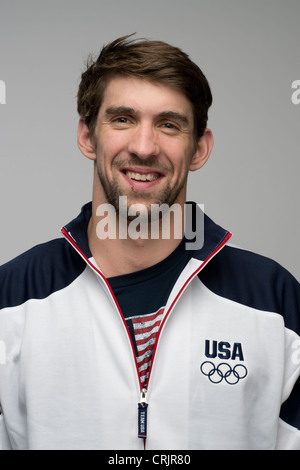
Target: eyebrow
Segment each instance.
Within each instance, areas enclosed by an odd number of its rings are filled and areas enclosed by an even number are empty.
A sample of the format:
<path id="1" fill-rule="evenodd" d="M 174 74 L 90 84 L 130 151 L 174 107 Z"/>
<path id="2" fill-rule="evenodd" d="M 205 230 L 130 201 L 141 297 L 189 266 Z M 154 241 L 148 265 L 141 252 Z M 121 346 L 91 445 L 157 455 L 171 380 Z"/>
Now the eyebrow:
<path id="1" fill-rule="evenodd" d="M 111 106 L 106 109 L 105 114 L 106 117 L 109 117 L 122 114 L 127 115 L 136 115 L 139 113 L 134 108 L 123 106 Z M 191 123 L 190 122 L 187 116 L 181 113 L 180 113 L 173 111 L 164 111 L 160 113 L 155 117 L 162 119 L 170 119 L 178 121 L 187 126 Z"/>
<path id="2" fill-rule="evenodd" d="M 190 122 L 187 116 L 183 114 L 177 112 L 171 111 L 165 111 L 160 113 L 159 113 L 158 117 L 164 119 L 170 119 L 175 120 L 180 122 L 184 125 L 189 125 L 190 123 Z"/>
<path id="3" fill-rule="evenodd" d="M 137 112 L 132 108 L 124 106 L 111 106 L 105 110 L 105 116 L 107 116 L 107 117 L 116 115 L 121 114 L 137 114 Z"/>

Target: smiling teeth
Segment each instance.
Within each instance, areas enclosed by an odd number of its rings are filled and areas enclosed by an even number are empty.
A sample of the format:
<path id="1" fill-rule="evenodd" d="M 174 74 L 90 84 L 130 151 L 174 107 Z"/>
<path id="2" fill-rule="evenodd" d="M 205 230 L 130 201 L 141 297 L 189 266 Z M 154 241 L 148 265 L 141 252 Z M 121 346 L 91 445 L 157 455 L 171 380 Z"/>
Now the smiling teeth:
<path id="1" fill-rule="evenodd" d="M 143 174 L 126 171 L 125 175 L 131 179 L 139 181 L 153 181 L 157 179 L 158 179 L 158 175 L 151 173 L 147 174 Z"/>

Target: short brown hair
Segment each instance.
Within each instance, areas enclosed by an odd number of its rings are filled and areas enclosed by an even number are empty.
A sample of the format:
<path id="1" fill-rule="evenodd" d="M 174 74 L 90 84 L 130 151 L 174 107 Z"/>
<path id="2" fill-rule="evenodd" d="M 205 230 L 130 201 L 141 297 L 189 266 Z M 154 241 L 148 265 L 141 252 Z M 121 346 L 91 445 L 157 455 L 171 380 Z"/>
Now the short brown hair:
<path id="1" fill-rule="evenodd" d="M 209 84 L 203 73 L 197 65 L 191 61 L 187 54 L 178 48 L 161 41 L 155 41 L 136 39 L 128 39 L 133 35 L 128 35 L 117 39 L 104 47 L 96 60 L 89 59 L 86 71 L 82 74 L 77 97 L 77 107 L 79 115 L 83 118 L 93 136 L 99 110 L 102 102 L 105 89 L 109 79 L 115 76 L 130 76 L 164 84 L 179 89 L 191 103 L 194 115 L 195 136 L 198 140 L 202 135 L 207 124 L 208 110 L 212 103 L 212 96 Z"/>

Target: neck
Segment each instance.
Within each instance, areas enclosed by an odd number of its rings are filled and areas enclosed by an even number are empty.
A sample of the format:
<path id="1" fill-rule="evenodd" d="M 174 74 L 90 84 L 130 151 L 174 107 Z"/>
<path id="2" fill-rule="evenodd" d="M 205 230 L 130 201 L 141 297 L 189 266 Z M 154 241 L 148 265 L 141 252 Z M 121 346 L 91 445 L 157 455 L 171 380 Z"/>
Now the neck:
<path id="1" fill-rule="evenodd" d="M 135 272 L 153 265 L 161 261 L 174 251 L 181 241 L 184 233 L 183 224 L 184 218 L 183 209 L 178 203 L 177 207 L 181 207 L 182 211 L 176 214 L 172 212 L 165 214 L 161 219 L 151 220 L 145 224 L 138 217 L 130 221 L 121 220 L 114 212 L 100 215 L 96 205 L 93 201 L 92 216 L 88 229 L 88 235 L 90 250 L 96 262 L 103 273 L 107 278 L 124 274 Z"/>

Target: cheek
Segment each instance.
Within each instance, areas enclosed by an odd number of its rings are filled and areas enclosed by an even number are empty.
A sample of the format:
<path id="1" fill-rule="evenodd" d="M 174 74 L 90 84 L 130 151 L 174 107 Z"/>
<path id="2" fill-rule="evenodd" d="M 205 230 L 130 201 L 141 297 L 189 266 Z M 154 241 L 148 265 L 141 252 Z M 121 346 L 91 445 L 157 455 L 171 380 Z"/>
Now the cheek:
<path id="1" fill-rule="evenodd" d="M 190 146 L 189 147 L 181 145 L 182 146 L 176 145 L 169 145 L 168 150 L 169 159 L 172 163 L 174 171 L 178 176 L 183 176 L 189 171 L 190 163 L 192 156 L 192 150 Z"/>
<path id="2" fill-rule="evenodd" d="M 97 163 L 98 167 L 100 167 L 106 170 L 108 169 L 115 157 L 118 153 L 120 149 L 120 148 L 114 140 L 110 140 L 112 141 L 104 145 L 99 145 L 97 149 Z"/>
<path id="3" fill-rule="evenodd" d="M 128 139 L 125 134 L 125 132 L 111 132 L 107 131 L 103 132 L 99 135 L 98 144 L 98 153 L 101 157 L 101 155 L 105 155 L 106 159 L 112 160 L 125 146 Z"/>

